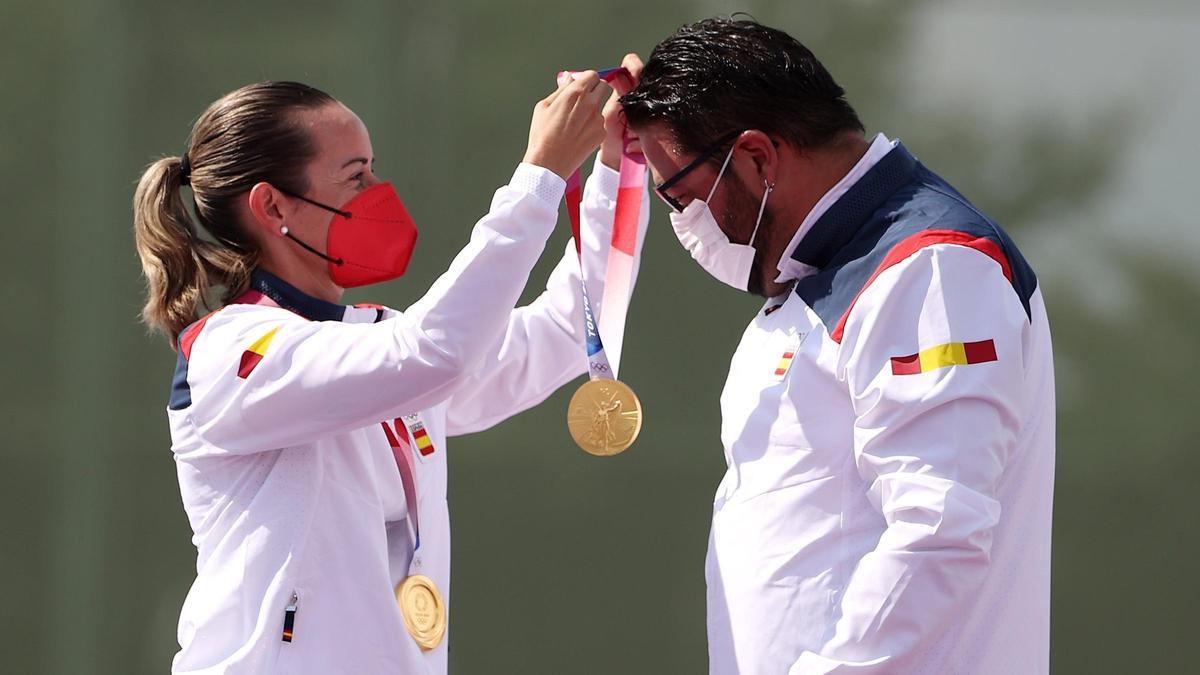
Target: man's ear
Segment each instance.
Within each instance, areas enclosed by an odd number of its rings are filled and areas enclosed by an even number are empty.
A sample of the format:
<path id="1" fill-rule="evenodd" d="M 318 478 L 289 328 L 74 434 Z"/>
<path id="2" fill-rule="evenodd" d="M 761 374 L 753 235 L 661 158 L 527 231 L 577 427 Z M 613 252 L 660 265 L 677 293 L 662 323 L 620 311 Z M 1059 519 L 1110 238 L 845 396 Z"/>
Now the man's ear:
<path id="1" fill-rule="evenodd" d="M 747 130 L 740 135 L 737 142 L 740 153 L 752 162 L 759 177 L 769 185 L 775 185 L 779 161 L 778 149 L 774 141 L 764 132 L 757 130 Z"/>
<path id="2" fill-rule="evenodd" d="M 248 196 L 248 204 L 253 226 L 261 229 L 266 235 L 282 236 L 286 218 L 284 213 L 288 205 L 283 199 L 281 193 L 268 183 L 264 182 L 259 182 L 250 189 Z"/>

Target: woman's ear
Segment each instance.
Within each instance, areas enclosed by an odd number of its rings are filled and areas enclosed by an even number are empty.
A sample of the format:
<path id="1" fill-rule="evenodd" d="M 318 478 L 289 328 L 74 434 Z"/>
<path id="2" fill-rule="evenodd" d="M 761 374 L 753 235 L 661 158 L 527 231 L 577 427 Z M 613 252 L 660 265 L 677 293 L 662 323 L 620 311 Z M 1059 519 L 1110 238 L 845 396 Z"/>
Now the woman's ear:
<path id="1" fill-rule="evenodd" d="M 286 233 L 286 216 L 284 212 L 288 206 L 281 193 L 268 183 L 264 182 L 259 182 L 250 189 L 248 196 L 248 207 L 251 215 L 252 225 L 268 236 L 281 236 Z"/>

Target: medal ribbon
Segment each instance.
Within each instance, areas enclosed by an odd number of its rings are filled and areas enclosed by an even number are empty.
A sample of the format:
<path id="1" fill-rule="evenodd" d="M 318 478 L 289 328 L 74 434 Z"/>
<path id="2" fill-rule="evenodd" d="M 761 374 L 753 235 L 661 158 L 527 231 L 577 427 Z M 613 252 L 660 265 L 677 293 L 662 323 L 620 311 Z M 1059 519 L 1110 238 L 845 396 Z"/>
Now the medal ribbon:
<path id="1" fill-rule="evenodd" d="M 626 137 L 619 172 L 619 183 L 602 300 L 604 312 L 599 323 L 595 320 L 584 278 L 584 267 L 582 262 L 580 212 L 582 188 L 579 168 L 568 178 L 565 197 L 575 243 L 580 262 L 582 301 L 590 379 L 616 379 L 623 343 L 623 335 L 632 286 L 641 202 L 646 182 L 646 161 L 643 154 L 630 152 L 628 148 L 631 139 Z M 598 71 L 599 76 L 607 82 L 627 72 L 623 67 Z M 558 73 L 559 82 L 571 75 L 571 70 Z M 601 335 L 609 339 L 607 351 Z"/>
<path id="2" fill-rule="evenodd" d="M 420 544 L 415 474 L 415 470 L 407 426 L 401 418 L 396 418 L 394 422 L 396 428 L 394 433 L 387 423 L 383 421 L 382 426 L 390 444 L 402 481 L 408 513 L 408 521 L 414 541 L 414 555 Z"/>

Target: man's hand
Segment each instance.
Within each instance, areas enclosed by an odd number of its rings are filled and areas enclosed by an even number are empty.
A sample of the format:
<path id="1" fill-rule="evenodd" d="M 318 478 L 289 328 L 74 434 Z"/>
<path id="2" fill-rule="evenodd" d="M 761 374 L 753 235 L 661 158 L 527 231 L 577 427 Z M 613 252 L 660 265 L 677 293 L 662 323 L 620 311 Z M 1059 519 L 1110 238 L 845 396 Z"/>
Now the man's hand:
<path id="1" fill-rule="evenodd" d="M 613 91 L 603 109 L 605 137 L 601 146 L 600 159 L 604 165 L 614 170 L 619 170 L 627 129 L 619 98 L 633 89 L 639 82 L 644 63 L 636 53 L 629 53 L 622 59 L 621 66 L 629 73 L 617 76 L 611 83 Z M 640 146 L 635 138 L 631 143 L 630 151 L 639 152 Z"/>
<path id="2" fill-rule="evenodd" d="M 595 71 L 584 71 L 564 79 L 557 90 L 536 104 L 533 112 L 528 145 L 523 161 L 546 168 L 567 179 L 597 147 L 605 137 L 605 123 L 599 110 L 601 102 L 611 88 L 601 80 Z"/>

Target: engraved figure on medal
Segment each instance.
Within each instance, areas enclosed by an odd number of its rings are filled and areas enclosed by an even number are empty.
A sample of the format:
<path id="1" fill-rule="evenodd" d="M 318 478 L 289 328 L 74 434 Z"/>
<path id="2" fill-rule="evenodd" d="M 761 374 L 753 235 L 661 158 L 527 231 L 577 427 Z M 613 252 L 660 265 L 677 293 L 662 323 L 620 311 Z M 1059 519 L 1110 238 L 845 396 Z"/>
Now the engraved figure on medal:
<path id="1" fill-rule="evenodd" d="M 580 447 L 591 454 L 603 456 L 615 455 L 628 448 L 636 438 L 641 428 L 641 408 L 637 397 L 627 385 L 616 380 L 598 379 L 587 382 L 576 392 L 569 406 L 568 427 L 573 438 Z"/>

